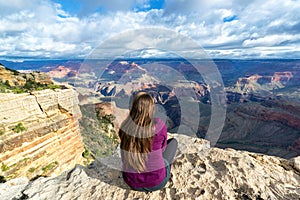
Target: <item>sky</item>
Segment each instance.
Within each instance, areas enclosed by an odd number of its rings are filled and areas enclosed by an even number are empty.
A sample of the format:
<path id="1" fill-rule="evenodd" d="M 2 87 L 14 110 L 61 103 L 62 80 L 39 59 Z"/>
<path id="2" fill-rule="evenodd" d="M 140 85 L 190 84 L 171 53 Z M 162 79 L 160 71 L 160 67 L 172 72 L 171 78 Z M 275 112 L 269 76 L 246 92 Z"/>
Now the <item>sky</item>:
<path id="1" fill-rule="evenodd" d="M 142 43 L 146 40 L 160 43 L 167 50 L 174 42 L 178 43 L 178 51 L 189 48 L 189 44 L 185 43 L 180 36 L 177 40 L 168 40 L 167 36 L 161 37 L 157 30 L 168 30 L 192 40 L 198 45 L 212 58 L 248 59 L 253 58 L 263 58 L 300 59 L 300 0 L 109 0 L 13 0 L 0 0 L 0 59 L 11 60 L 38 59 L 84 59 L 97 47 L 111 38 L 121 36 L 123 32 L 139 30 L 146 28 L 156 28 L 156 34 L 152 34 L 152 38 L 142 37 L 137 41 L 135 37 L 131 38 L 134 42 Z M 116 47 L 124 45 L 120 39 Z M 147 42 L 145 47 L 151 47 L 151 42 Z M 156 55 L 151 51 L 152 56 Z"/>

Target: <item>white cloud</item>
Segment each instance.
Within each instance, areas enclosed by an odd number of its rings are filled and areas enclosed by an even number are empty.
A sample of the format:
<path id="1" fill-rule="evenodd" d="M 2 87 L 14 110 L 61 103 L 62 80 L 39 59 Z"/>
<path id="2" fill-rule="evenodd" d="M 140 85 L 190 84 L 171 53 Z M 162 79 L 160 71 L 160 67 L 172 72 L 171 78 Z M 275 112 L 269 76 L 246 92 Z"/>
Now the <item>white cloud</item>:
<path id="1" fill-rule="evenodd" d="M 204 47 L 213 57 L 229 57 L 233 58 L 270 56 L 268 57 L 283 57 L 287 54 L 299 58 L 300 44 L 300 0 L 271 0 L 267 1 L 259 0 L 248 0 L 242 1 L 232 0 L 224 1 L 218 0 L 214 1 L 208 0 L 203 1 L 193 0 L 165 0 L 165 10 L 153 10 L 138 12 L 131 10 L 133 4 L 140 6 L 147 6 L 150 0 L 134 0 L 126 1 L 120 0 L 106 1 L 102 0 L 92 1 L 86 1 L 81 11 L 85 15 L 81 16 L 70 15 L 59 5 L 46 0 L 0 0 L 0 57 L 4 58 L 15 57 L 40 57 L 59 58 L 70 57 L 74 58 L 86 56 L 90 50 L 96 47 L 107 39 L 128 30 L 137 29 L 145 27 L 157 27 L 166 28 L 192 38 L 200 45 Z M 103 13 L 94 13 L 95 9 L 102 7 L 110 11 Z M 224 18 L 236 16 L 235 20 L 226 22 Z M 158 38 L 152 38 L 152 42 L 158 42 Z M 165 45 L 170 45 L 171 37 Z"/>
<path id="2" fill-rule="evenodd" d="M 284 34 L 280 35 L 268 35 L 268 36 L 255 39 L 248 39 L 243 42 L 243 46 L 248 47 L 263 46 L 268 47 L 277 46 L 283 43 L 288 42 L 299 41 L 300 39 L 300 34 L 294 35 L 289 35 Z"/>

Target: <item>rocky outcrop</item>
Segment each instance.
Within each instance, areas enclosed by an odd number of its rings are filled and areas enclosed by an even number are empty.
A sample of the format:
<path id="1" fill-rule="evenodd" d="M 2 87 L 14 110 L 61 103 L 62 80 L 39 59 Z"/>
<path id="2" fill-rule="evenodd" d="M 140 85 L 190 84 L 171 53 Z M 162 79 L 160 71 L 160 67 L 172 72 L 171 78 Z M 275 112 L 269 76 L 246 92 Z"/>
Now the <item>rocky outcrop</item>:
<path id="1" fill-rule="evenodd" d="M 275 72 L 272 78 L 272 81 L 277 82 L 286 82 L 290 81 L 290 79 L 294 77 L 293 73 L 288 71 L 286 72 Z"/>
<path id="2" fill-rule="evenodd" d="M 82 116 L 78 104 L 77 93 L 71 89 L 59 90 L 61 89 L 51 90 L 47 90 L 37 91 L 30 93 L 17 94 L 7 93 L 0 94 L 0 126 L 1 132 L 0 139 L 0 162 L 1 166 L 0 175 L 6 179 L 10 179 L 15 177 L 24 176 L 31 178 L 42 175 L 57 175 L 66 170 L 73 168 L 77 163 L 82 164 L 83 162 L 82 153 L 84 150 L 79 130 L 79 124 L 78 119 Z"/>
<path id="3" fill-rule="evenodd" d="M 29 81 L 33 81 L 38 84 L 51 84 L 52 82 L 51 80 L 46 74 L 38 72 L 25 73 L 21 73 L 15 70 L 12 70 L 5 67 L 0 64 L 0 81 L 5 82 L 7 81 L 10 86 L 23 86 Z"/>
<path id="4" fill-rule="evenodd" d="M 116 62 L 111 63 L 105 70 L 102 75 L 102 78 L 106 78 L 109 80 L 117 81 L 121 82 L 120 81 L 124 84 L 127 82 L 133 80 L 131 79 L 136 79 L 141 77 L 146 74 L 147 74 L 147 71 L 137 64 L 133 62 L 131 63 L 130 63 L 126 61 L 119 61 L 121 62 L 116 61 Z"/>
<path id="5" fill-rule="evenodd" d="M 173 136 L 179 141 L 179 149 L 175 160 L 172 166 L 171 177 L 166 186 L 162 190 L 148 193 L 139 192 L 131 190 L 123 181 L 121 172 L 108 166 L 99 160 L 86 167 L 77 165 L 73 170 L 66 172 L 55 178 L 46 178 L 42 177 L 30 182 L 23 178 L 15 179 L 0 185 L 0 192 L 2 199 L 18 198 L 37 199 L 149 199 L 210 199 L 289 199 L 287 200 L 299 199 L 300 193 L 300 184 L 299 157 L 291 160 L 280 159 L 280 158 L 230 149 L 209 148 L 209 142 L 205 140 L 193 138 L 187 136 L 174 134 Z"/>
<path id="6" fill-rule="evenodd" d="M 50 77 L 55 79 L 56 78 L 68 78 L 73 77 L 78 75 L 78 70 L 73 69 L 70 67 L 59 65 L 61 66 L 59 66 L 52 70 L 47 73 Z"/>
<path id="7" fill-rule="evenodd" d="M 109 82 L 101 84 L 101 82 L 96 82 L 94 88 L 95 92 L 98 92 L 104 96 L 115 96 L 116 94 L 116 85 L 115 85 L 111 82 Z"/>
<path id="8" fill-rule="evenodd" d="M 246 77 L 242 77 L 237 80 L 235 87 L 233 90 L 238 92 L 241 93 L 249 93 L 268 92 L 266 91 L 272 92 L 272 90 L 280 88 L 284 88 L 290 81 L 295 82 L 297 82 L 297 78 L 295 78 L 295 76 L 296 72 L 293 72 L 287 71 L 285 72 L 274 72 L 274 74 L 269 76 L 265 75 L 261 75 L 257 74 Z"/>

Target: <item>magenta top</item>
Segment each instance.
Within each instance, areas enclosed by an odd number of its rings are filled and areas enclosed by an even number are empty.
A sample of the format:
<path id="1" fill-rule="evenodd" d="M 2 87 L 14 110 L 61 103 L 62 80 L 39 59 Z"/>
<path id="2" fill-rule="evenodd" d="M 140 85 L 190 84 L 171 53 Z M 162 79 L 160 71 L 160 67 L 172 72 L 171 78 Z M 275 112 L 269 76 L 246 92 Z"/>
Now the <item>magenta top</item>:
<path id="1" fill-rule="evenodd" d="M 155 134 L 153 138 L 152 149 L 151 153 L 149 153 L 147 162 L 146 163 L 146 171 L 141 173 L 136 172 L 135 170 L 127 166 L 123 159 L 123 178 L 126 183 L 133 188 L 153 187 L 161 183 L 166 176 L 166 170 L 162 153 L 165 149 L 167 144 L 167 129 L 165 124 L 160 118 L 155 118 Z"/>

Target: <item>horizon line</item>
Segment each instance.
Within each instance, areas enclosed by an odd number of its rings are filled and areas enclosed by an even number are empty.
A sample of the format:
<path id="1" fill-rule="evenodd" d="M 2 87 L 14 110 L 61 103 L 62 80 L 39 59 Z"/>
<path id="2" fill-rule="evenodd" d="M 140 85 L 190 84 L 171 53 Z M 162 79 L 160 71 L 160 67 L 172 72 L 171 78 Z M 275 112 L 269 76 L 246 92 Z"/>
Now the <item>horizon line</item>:
<path id="1" fill-rule="evenodd" d="M 87 61 L 91 61 L 95 60 L 100 61 L 106 61 L 110 60 L 115 61 L 134 60 L 188 60 L 215 60 L 300 60 L 300 58 L 188 58 L 176 57 L 170 58 L 162 57 L 159 57 L 155 58 L 117 58 L 113 59 L 107 58 L 87 59 L 77 58 L 39 58 L 19 59 L 4 59 L 0 58 L 0 62 L 4 61 L 7 62 L 19 63 L 28 62 L 50 61 L 80 61 L 82 62 Z"/>

